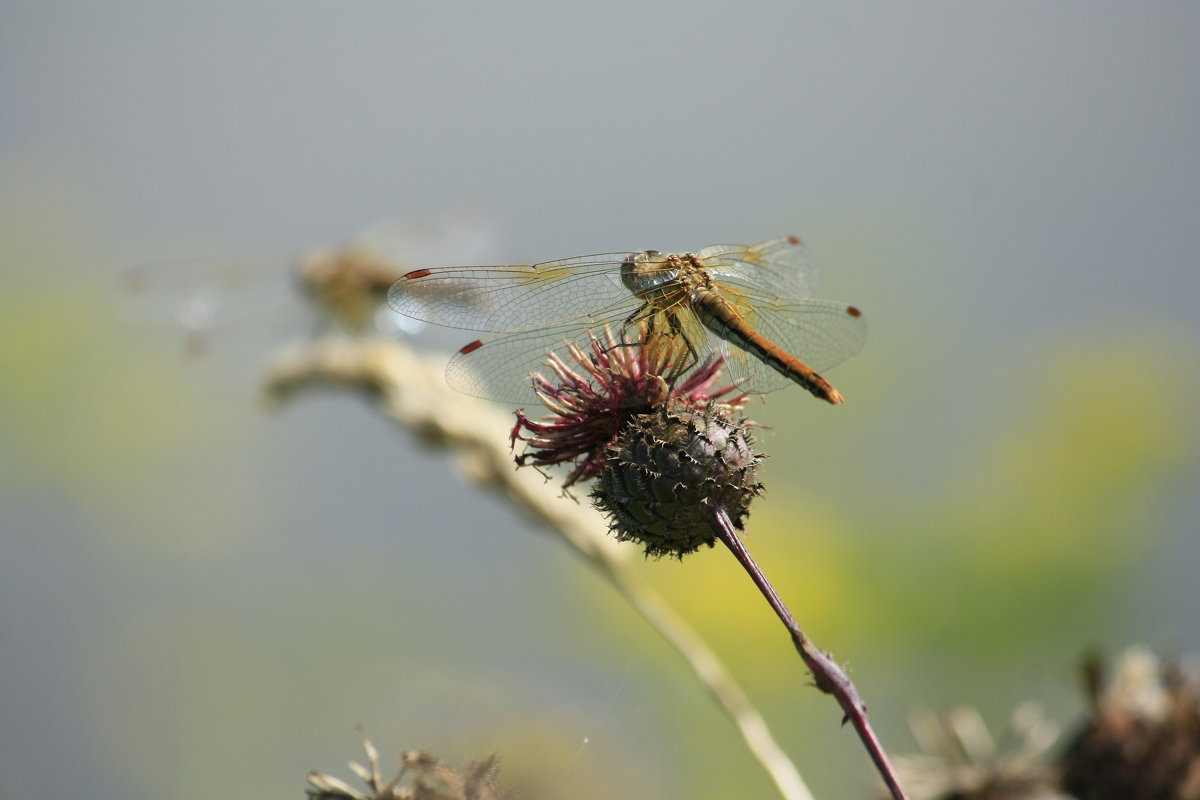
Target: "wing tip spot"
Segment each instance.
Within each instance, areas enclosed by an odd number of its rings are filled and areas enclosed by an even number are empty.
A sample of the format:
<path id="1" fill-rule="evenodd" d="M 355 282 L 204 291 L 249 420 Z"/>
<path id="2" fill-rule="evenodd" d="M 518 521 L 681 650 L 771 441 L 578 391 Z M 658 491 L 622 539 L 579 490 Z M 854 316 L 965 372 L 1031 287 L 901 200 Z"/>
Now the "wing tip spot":
<path id="1" fill-rule="evenodd" d="M 407 280 L 416 279 L 428 276 L 432 271 L 427 268 L 414 270 L 404 274 L 403 278 Z"/>
<path id="2" fill-rule="evenodd" d="M 786 238 L 787 242 L 793 245 L 799 245 L 801 242 L 800 238 L 794 235 L 790 235 Z"/>
<path id="3" fill-rule="evenodd" d="M 847 306 L 846 313 L 852 317 L 857 318 L 861 318 L 862 314 L 861 310 L 854 306 Z"/>
<path id="4" fill-rule="evenodd" d="M 465 355 L 473 352 L 483 346 L 483 340 L 475 340 L 465 345 L 458 351 L 459 355 Z"/>

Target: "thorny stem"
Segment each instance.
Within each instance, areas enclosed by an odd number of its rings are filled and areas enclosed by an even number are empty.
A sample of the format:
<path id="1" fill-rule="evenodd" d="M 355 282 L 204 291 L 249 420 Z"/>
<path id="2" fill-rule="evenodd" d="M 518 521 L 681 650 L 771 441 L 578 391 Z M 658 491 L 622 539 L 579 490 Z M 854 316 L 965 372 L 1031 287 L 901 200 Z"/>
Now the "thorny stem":
<path id="1" fill-rule="evenodd" d="M 796 648 L 814 676 L 816 687 L 825 693 L 833 695 L 845 713 L 843 724 L 848 720 L 852 723 L 884 782 L 895 800 L 906 800 L 906 795 L 882 746 L 868 721 L 866 707 L 853 683 L 845 672 L 833 659 L 830 654 L 819 650 L 800 626 L 744 545 L 726 510 L 721 507 L 712 507 L 713 523 L 719 537 L 743 566 L 789 632 Z"/>

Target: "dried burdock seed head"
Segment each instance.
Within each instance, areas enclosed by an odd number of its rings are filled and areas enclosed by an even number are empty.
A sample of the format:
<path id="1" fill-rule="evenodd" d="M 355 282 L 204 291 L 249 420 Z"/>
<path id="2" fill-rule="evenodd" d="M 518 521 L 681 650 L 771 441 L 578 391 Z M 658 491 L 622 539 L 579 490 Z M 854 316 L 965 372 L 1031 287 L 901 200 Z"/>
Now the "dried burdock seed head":
<path id="1" fill-rule="evenodd" d="M 748 422 L 735 418 L 716 403 L 697 410 L 682 403 L 668 403 L 656 411 L 631 417 L 607 450 L 605 466 L 591 495 L 598 508 L 610 516 L 612 531 L 619 540 L 639 542 L 650 556 L 672 555 L 681 557 L 703 546 L 713 546 L 718 536 L 713 524 L 713 508 L 724 508 L 735 527 L 741 529 L 752 499 L 763 491 L 758 479 L 758 465 L 763 458 L 755 453 Z"/>
<path id="2" fill-rule="evenodd" d="M 1088 657 L 1082 674 L 1092 713 L 1062 747 L 1057 727 L 1028 704 L 1015 711 L 1006 749 L 999 748 L 988 734 L 977 711 L 960 709 L 939 720 L 927 715 L 914 721 L 913 727 L 924 753 L 897 760 L 913 800 L 1182 800 L 1200 800 L 1200 663 L 1193 659 L 1161 660 L 1147 648 L 1133 647 L 1120 654 L 1111 670 L 1098 654 Z M 1053 748 L 1062 751 L 1052 763 L 1045 755 Z"/>
<path id="3" fill-rule="evenodd" d="M 310 800 L 504 800 L 513 796 L 500 789 L 497 781 L 498 757 L 494 755 L 472 763 L 462 770 L 451 768 L 429 753 L 417 749 L 400 754 L 401 766 L 393 778 L 386 780 L 380 769 L 379 752 L 364 734 L 363 743 L 367 758 L 367 765 L 351 762 L 350 767 L 367 787 L 362 791 L 333 776 L 314 771 L 307 776 L 311 788 L 306 791 Z"/>
<path id="4" fill-rule="evenodd" d="M 941 715 L 925 712 L 914 713 L 909 724 L 922 748 L 921 754 L 897 758 L 896 765 L 912 800 L 1072 800 L 1057 789 L 1057 773 L 1047 762 L 1047 753 L 1057 742 L 1060 730 L 1035 704 L 1027 703 L 1013 711 L 1007 731 L 997 740 L 989 731 L 980 713 L 972 707 L 961 707 Z"/>
<path id="5" fill-rule="evenodd" d="M 1059 761 L 1064 789 L 1076 797 L 1103 800 L 1110 798 L 1138 798 L 1186 800 L 1200 799 L 1200 662 L 1181 658 L 1164 663 L 1148 649 L 1135 646 L 1122 653 L 1110 673 L 1097 655 L 1085 667 L 1093 715 L 1075 734 Z"/>

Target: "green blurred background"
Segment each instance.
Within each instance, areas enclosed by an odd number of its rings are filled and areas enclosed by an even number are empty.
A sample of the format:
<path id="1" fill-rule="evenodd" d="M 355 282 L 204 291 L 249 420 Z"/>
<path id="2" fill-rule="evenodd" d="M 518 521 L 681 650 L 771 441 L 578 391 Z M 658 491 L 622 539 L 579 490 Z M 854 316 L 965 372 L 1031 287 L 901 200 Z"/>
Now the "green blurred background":
<path id="1" fill-rule="evenodd" d="M 347 776 L 361 722 L 385 754 L 424 745 L 453 762 L 500 751 L 505 776 L 538 776 L 563 798 L 772 797 L 771 785 L 677 658 L 581 561 L 497 499 L 467 488 L 445 456 L 421 448 L 356 397 L 326 391 L 269 414 L 256 400 L 263 364 L 295 332 L 243 297 L 244 322 L 201 360 L 183 358 L 178 329 L 129 310 L 118 279 L 131 264 L 173 258 L 286 254 L 342 238 L 371 221 L 473 204 L 497 220 L 496 261 L 526 261 L 617 249 L 679 249 L 802 234 L 824 268 L 820 296 L 858 304 L 872 327 L 866 352 L 830 376 L 850 401 L 835 410 L 791 390 L 750 411 L 763 424 L 767 491 L 752 515 L 748 544 L 809 632 L 849 666 L 891 751 L 915 749 L 905 718 L 915 708 L 974 703 L 997 728 L 1015 703 L 1033 698 L 1066 723 L 1079 711 L 1074 668 L 1083 648 L 1144 642 L 1174 652 L 1200 647 L 1195 578 L 1200 561 L 1197 446 L 1200 214 L 1200 5 L 1167 3 L 447 4 L 390 3 L 7 3 L 0 4 L 0 796 L 15 798 L 299 797 L 310 767 Z M 782 630 L 726 552 L 642 566 L 729 662 L 819 797 L 865 796 L 871 784 L 866 758 L 830 700 L 812 690 Z M 423 340 L 449 349 L 462 338 L 433 332 Z"/>

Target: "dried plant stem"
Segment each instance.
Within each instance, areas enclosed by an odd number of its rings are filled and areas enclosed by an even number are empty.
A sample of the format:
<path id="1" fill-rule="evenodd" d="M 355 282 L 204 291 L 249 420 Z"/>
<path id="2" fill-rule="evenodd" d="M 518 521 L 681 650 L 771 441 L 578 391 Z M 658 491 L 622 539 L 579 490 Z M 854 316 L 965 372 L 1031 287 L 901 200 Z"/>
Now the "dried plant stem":
<path id="1" fill-rule="evenodd" d="M 471 479 L 498 490 L 540 522 L 552 529 L 595 567 L 662 637 L 680 653 L 696 676 L 737 727 L 752 754 L 765 768 L 784 800 L 813 800 L 797 769 L 772 736 L 762 716 L 706 642 L 676 614 L 650 584 L 629 566 L 629 556 L 637 549 L 619 546 L 607 534 L 607 524 L 597 511 L 564 498 L 533 470 L 517 470 L 507 444 L 513 420 L 496 407 L 449 390 L 441 366 L 396 342 L 380 340 L 326 340 L 283 354 L 272 367 L 265 386 L 268 401 L 279 402 L 312 385 L 331 385 L 364 389 L 389 418 L 421 436 L 425 442 L 456 451 Z"/>
<path id="2" fill-rule="evenodd" d="M 748 551 L 724 509 L 718 507 L 712 509 L 713 522 L 719 538 L 727 546 L 750 576 L 791 635 L 794 645 L 813 675 L 818 689 L 835 697 L 845 714 L 843 722 L 848 721 L 852 723 L 884 782 L 895 800 L 906 800 L 906 795 L 884 750 L 868 720 L 865 705 L 851 680 L 829 654 L 818 649 L 805 633 Z"/>

